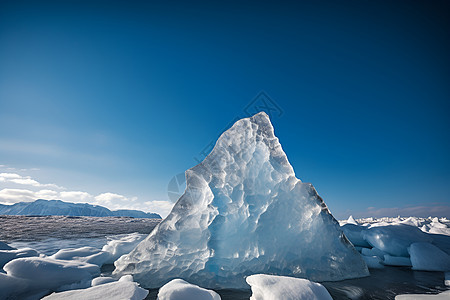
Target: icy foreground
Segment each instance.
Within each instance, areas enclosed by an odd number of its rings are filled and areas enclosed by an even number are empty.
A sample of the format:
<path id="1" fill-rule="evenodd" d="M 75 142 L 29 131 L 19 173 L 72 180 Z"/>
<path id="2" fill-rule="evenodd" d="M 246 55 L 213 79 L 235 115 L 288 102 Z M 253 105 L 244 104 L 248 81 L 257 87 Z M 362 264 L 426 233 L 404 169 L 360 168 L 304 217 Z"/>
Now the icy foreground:
<path id="1" fill-rule="evenodd" d="M 158 293 L 157 300 L 221 300 L 220 296 L 216 292 L 202 288 L 196 285 L 193 285 L 181 279 L 174 279 L 159 289 Z"/>
<path id="2" fill-rule="evenodd" d="M 251 300 L 276 300 L 280 299 L 287 300 L 332 300 L 332 298 L 325 287 L 320 284 L 304 279 L 290 277 L 259 274 L 253 275 L 246 278 L 247 283 L 251 286 L 252 292 Z"/>
<path id="3" fill-rule="evenodd" d="M 8 250 L 0 250 L 0 262 L 5 263 L 2 269 L 0 267 L 0 300 L 7 299 L 26 299 L 31 300 L 38 299 L 52 292 L 60 292 L 68 290 L 88 288 L 84 290 L 77 290 L 72 292 L 52 294 L 49 299 L 118 299 L 122 300 L 129 299 L 140 300 L 145 298 L 148 292 L 132 281 L 132 276 L 124 276 L 119 280 L 109 277 L 100 277 L 100 267 L 104 264 L 112 262 L 118 257 L 130 251 L 145 237 L 141 234 L 133 233 L 134 234 L 111 236 L 102 250 L 92 247 L 71 248 L 61 249 L 50 257 L 29 248 L 15 250 L 0 241 L 0 248 Z M 106 297 L 96 297 L 102 294 Z M 110 297 L 105 295 L 115 295 Z"/>
<path id="4" fill-rule="evenodd" d="M 107 283 L 100 285 L 89 287 L 91 288 L 67 291 L 58 293 L 54 293 L 46 297 L 42 298 L 42 300 L 69 300 L 92 299 L 124 300 L 142 300 L 148 295 L 148 291 L 139 287 L 137 283 L 133 282 L 131 276 L 124 276 L 117 281 Z"/>
<path id="5" fill-rule="evenodd" d="M 375 219 L 371 218 L 355 220 L 351 217 L 346 221 L 341 221 L 343 231 L 347 237 L 357 248 L 361 253 L 369 268 L 382 268 L 386 265 L 393 266 L 401 266 L 412 267 L 413 270 L 432 271 L 439 271 L 443 272 L 450 271 L 450 228 L 448 227 L 450 221 L 445 218 L 419 218 L 415 217 L 403 218 L 399 217 L 395 218 L 387 218 Z"/>
<path id="6" fill-rule="evenodd" d="M 186 172 L 187 188 L 167 218 L 160 223 L 147 238 L 138 245 L 129 255 L 123 256 L 115 263 L 115 274 L 133 274 L 134 279 L 145 287 L 159 287 L 176 277 L 207 288 L 249 288 L 243 277 L 258 273 L 266 273 L 307 278 L 317 281 L 333 281 L 369 275 L 367 267 L 359 254 L 343 235 L 341 228 L 311 184 L 303 183 L 295 177 L 294 171 L 280 145 L 267 114 L 261 112 L 253 117 L 239 120 L 219 138 L 212 152 L 204 161 Z"/>

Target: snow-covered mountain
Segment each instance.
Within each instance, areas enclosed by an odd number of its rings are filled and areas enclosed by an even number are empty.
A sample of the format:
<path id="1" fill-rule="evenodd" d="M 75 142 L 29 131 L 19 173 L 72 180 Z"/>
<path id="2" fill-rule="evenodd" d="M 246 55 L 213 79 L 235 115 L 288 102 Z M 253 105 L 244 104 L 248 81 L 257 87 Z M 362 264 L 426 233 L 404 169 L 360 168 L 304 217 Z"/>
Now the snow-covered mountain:
<path id="1" fill-rule="evenodd" d="M 64 202 L 60 200 L 47 200 L 39 199 L 33 202 L 22 202 L 11 205 L 0 205 L 0 215 L 32 215 L 36 216 L 53 215 L 76 216 L 108 217 L 120 216 L 121 217 L 148 218 L 156 218 L 161 219 L 161 216 L 155 213 L 146 213 L 142 211 L 134 210 L 122 210 L 112 211 L 107 208 L 101 206 L 88 204 L 89 203 L 74 203 Z"/>

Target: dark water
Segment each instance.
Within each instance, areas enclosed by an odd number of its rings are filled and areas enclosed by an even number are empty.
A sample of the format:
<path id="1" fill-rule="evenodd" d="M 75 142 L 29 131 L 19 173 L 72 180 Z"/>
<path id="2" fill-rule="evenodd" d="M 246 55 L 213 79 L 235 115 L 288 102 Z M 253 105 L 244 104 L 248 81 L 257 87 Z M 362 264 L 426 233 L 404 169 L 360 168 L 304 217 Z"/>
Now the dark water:
<path id="1" fill-rule="evenodd" d="M 21 241 L 37 241 L 49 239 L 79 239 L 105 237 L 105 235 L 122 234 L 137 232 L 147 234 L 162 220 L 158 219 L 131 218 L 127 217 L 79 217 L 57 216 L 10 216 L 0 215 L 0 240 L 7 243 Z"/>
<path id="2" fill-rule="evenodd" d="M 371 276 L 364 278 L 340 281 L 341 282 L 322 282 L 329 292 L 334 300 L 346 299 L 360 299 L 362 300 L 369 299 L 385 300 L 394 299 L 397 294 L 436 294 L 446 290 L 444 283 L 444 272 L 435 272 L 413 271 L 409 268 L 386 267 L 383 269 L 376 269 L 370 270 Z M 251 290 L 216 290 L 220 295 L 222 300 L 248 300 L 251 295 Z M 158 289 L 151 289 L 149 294 L 146 299 L 156 300 Z"/>
<path id="3" fill-rule="evenodd" d="M 137 232 L 147 235 L 161 220 L 149 219 L 141 219 L 108 217 L 104 218 L 92 217 L 64 217 L 60 216 L 40 217 L 10 216 L 0 216 L 0 240 L 14 245 L 35 247 L 38 251 L 48 254 L 56 252 L 58 247 L 65 248 L 69 246 L 80 247 L 84 245 L 101 245 L 105 243 L 105 235 L 123 234 Z M 442 291 L 446 290 L 443 272 L 432 272 L 414 271 L 409 268 L 399 267 L 386 267 L 382 269 L 370 269 L 371 276 L 364 278 L 348 280 L 337 282 L 322 282 L 335 300 L 342 299 L 394 299 L 397 294 L 423 293 L 436 294 Z M 252 294 L 250 290 L 217 290 L 223 300 L 235 300 L 248 299 Z M 105 276 L 113 271 L 114 265 L 107 265 L 102 267 L 102 272 Z M 146 299 L 156 299 L 158 289 L 152 289 Z M 42 248 L 46 247 L 51 249 Z"/>

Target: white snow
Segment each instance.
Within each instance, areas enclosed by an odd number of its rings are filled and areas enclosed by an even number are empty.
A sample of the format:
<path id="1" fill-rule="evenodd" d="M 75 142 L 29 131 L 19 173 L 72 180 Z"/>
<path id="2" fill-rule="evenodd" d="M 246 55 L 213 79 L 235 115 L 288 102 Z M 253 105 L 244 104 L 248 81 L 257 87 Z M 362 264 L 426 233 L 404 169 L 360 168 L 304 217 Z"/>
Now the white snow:
<path id="1" fill-rule="evenodd" d="M 111 259 L 111 253 L 92 247 L 82 247 L 80 248 L 76 248 L 62 249 L 50 257 L 51 258 L 63 260 L 75 260 L 88 263 L 94 264 L 101 267 L 105 262 Z"/>
<path id="2" fill-rule="evenodd" d="M 412 265 L 414 270 L 435 271 L 450 271 L 450 256 L 437 247 L 429 243 L 414 243 L 410 246 L 409 251 Z"/>
<path id="3" fill-rule="evenodd" d="M 251 286 L 252 294 L 250 300 L 277 300 L 281 299 L 286 300 L 332 300 L 332 298 L 325 287 L 320 284 L 304 279 L 282 276 L 278 276 L 262 274 L 255 274 L 257 275 L 252 275 L 246 278 L 247 283 Z"/>
<path id="4" fill-rule="evenodd" d="M 46 293 L 50 291 L 62 290 L 77 287 L 86 287 L 90 285 L 91 278 L 100 274 L 100 268 L 96 265 L 75 261 L 68 261 L 52 259 L 47 257 L 29 257 L 27 258 L 17 258 L 7 263 L 4 267 L 6 274 L 0 273 L 0 284 L 4 299 L 9 297 L 16 298 L 33 293 Z"/>
<path id="5" fill-rule="evenodd" d="M 347 221 L 347 224 L 351 224 L 358 225 L 357 221 L 354 220 L 356 219 L 352 218 L 354 217 L 350 215 Z"/>
<path id="6" fill-rule="evenodd" d="M 121 255 L 127 254 L 135 248 L 146 236 L 145 234 L 134 233 L 130 234 L 127 234 L 107 237 L 108 241 L 106 245 L 101 250 L 110 253 L 110 258 L 104 263 L 114 263 Z"/>
<path id="7" fill-rule="evenodd" d="M 191 284 L 181 279 L 174 279 L 159 289 L 158 294 L 157 300 L 220 300 L 220 297 L 215 291 L 202 288 L 196 285 Z"/>
<path id="8" fill-rule="evenodd" d="M 124 300 L 140 300 L 145 299 L 149 292 L 147 290 L 140 288 L 137 283 L 130 281 L 130 279 L 125 276 L 118 281 L 103 284 L 91 287 L 86 289 L 66 291 L 52 294 L 43 298 L 43 300 L 69 300 L 92 299 Z"/>
<path id="9" fill-rule="evenodd" d="M 36 250 L 29 248 L 21 248 L 23 249 L 4 250 L 0 250 L 0 270 L 7 263 L 12 260 L 18 258 L 29 257 L 38 256 L 38 252 Z"/>
<path id="10" fill-rule="evenodd" d="M 341 228 L 311 184 L 303 183 L 295 177 L 294 171 L 274 134 L 273 128 L 266 113 L 260 113 L 252 117 L 239 120 L 219 138 L 213 150 L 204 161 L 186 172 L 187 188 L 166 219 L 161 222 L 146 239 L 139 244 L 130 254 L 123 256 L 115 262 L 115 274 L 132 274 L 136 281 L 147 287 L 158 287 L 173 278 L 181 278 L 204 287 L 247 288 L 244 278 L 249 273 L 271 273 L 321 280 L 339 280 L 369 275 L 367 267 L 358 253 L 343 235 Z"/>
<path id="11" fill-rule="evenodd" d="M 448 260 L 450 249 L 450 233 L 448 228 L 450 221 L 445 218 L 438 219 L 438 218 L 397 217 L 395 218 L 383 218 L 377 219 L 373 218 L 359 219 L 354 221 L 360 225 L 350 224 L 349 221 L 341 221 L 342 227 L 347 238 L 356 245 L 360 246 L 359 250 L 367 264 L 369 268 L 381 268 L 385 265 L 396 266 L 412 266 L 414 270 L 443 271 L 450 270 Z"/>
<path id="12" fill-rule="evenodd" d="M 100 268 L 103 264 L 110 263 L 118 257 L 132 250 L 146 235 L 144 234 L 133 233 L 110 236 L 105 239 L 88 243 L 97 245 L 103 249 L 88 246 L 75 248 L 64 248 L 59 250 L 51 256 L 40 254 L 35 250 L 28 248 L 15 249 L 4 243 L 0 243 L 0 247 L 8 250 L 0 250 L 0 265 L 5 264 L 4 269 L 0 269 L 0 299 L 5 299 L 9 297 L 16 298 L 38 299 L 53 291 L 63 291 L 84 288 L 109 283 L 118 280 L 110 277 L 100 277 L 91 279 L 100 274 Z M 68 245 L 80 245 L 86 243 L 85 239 L 68 243 L 49 240 L 47 246 L 53 249 Z M 131 276 L 123 276 L 123 281 L 127 278 L 132 280 Z M 31 257 L 30 259 L 20 259 L 18 258 Z M 43 241 L 41 247 L 48 241 Z"/>
<path id="13" fill-rule="evenodd" d="M 432 218 L 430 217 L 426 218 L 416 217 L 403 217 L 389 218 L 391 217 L 376 218 L 370 217 L 372 218 L 368 218 L 356 219 L 355 221 L 360 224 L 367 227 L 373 227 L 390 225 L 403 224 L 412 226 L 420 228 L 423 231 L 429 233 L 443 234 L 444 235 L 450 236 L 450 229 L 449 231 L 450 220 L 444 218 L 440 218 L 440 219 L 436 217 Z M 346 221 L 340 221 L 343 225 L 348 223 Z"/>
<path id="14" fill-rule="evenodd" d="M 95 286 L 99 285 L 116 281 L 117 280 L 111 277 L 97 277 L 91 280 L 91 286 Z"/>

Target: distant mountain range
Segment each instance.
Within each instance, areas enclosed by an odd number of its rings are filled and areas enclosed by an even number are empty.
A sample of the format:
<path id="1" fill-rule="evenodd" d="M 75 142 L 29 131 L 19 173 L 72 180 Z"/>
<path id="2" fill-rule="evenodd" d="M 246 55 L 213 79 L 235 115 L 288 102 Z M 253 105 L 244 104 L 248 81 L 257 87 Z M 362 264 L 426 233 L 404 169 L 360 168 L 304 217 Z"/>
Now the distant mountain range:
<path id="1" fill-rule="evenodd" d="M 45 216 L 52 215 L 75 216 L 109 217 L 122 217 L 145 218 L 154 218 L 161 219 L 161 215 L 154 213 L 146 213 L 142 211 L 134 210 L 120 210 L 112 211 L 107 208 L 101 206 L 84 203 L 74 203 L 64 202 L 60 200 L 47 200 L 39 199 L 33 202 L 22 202 L 11 205 L 4 205 L 0 204 L 0 215 L 22 215 Z"/>

